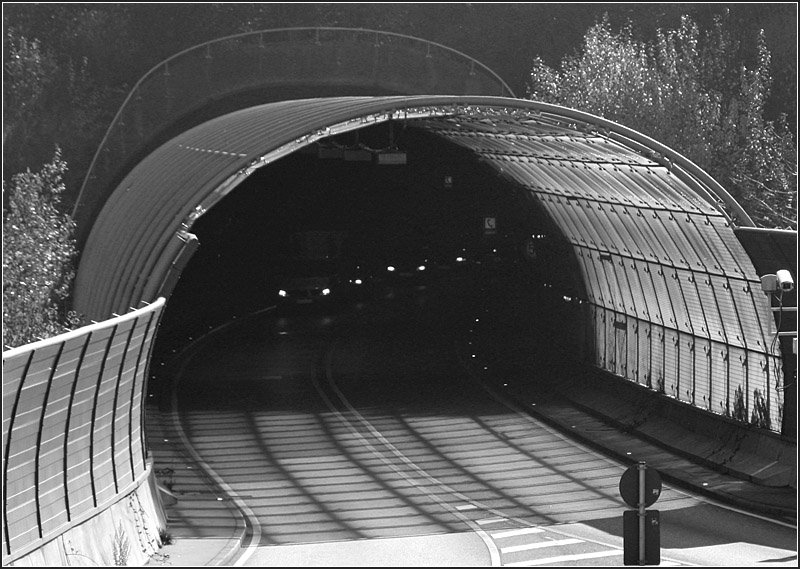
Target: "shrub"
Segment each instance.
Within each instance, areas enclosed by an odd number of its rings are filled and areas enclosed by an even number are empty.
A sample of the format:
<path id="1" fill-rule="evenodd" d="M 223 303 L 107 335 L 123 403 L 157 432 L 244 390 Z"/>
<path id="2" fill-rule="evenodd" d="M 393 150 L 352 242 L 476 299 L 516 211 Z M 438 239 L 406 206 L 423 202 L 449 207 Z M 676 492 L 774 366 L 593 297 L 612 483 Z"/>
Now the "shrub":
<path id="1" fill-rule="evenodd" d="M 606 18 L 587 31 L 580 54 L 563 60 L 560 71 L 550 68 L 539 59 L 534 60 L 526 89 L 527 98 L 589 112 L 634 129 L 668 146 L 704 169 L 734 197 L 757 225 L 797 230 L 796 143 L 783 114 L 775 122 L 764 119 L 764 108 L 772 83 L 770 72 L 771 57 L 761 32 L 748 47 L 737 39 L 724 13 L 704 32 L 686 15 L 677 30 L 659 31 L 655 40 L 649 43 L 637 41 L 629 26 L 615 35 Z"/>
<path id="2" fill-rule="evenodd" d="M 73 237 L 75 225 L 69 215 L 59 212 L 60 195 L 64 190 L 63 176 L 67 165 L 61 158 L 60 150 L 56 149 L 53 159 L 37 172 L 28 171 L 13 176 L 8 188 L 3 184 L 4 197 L 9 202 L 3 213 L 3 340 L 4 347 L 16 347 L 43 338 L 51 337 L 81 324 L 77 314 L 65 310 L 74 276 L 75 245 Z"/>

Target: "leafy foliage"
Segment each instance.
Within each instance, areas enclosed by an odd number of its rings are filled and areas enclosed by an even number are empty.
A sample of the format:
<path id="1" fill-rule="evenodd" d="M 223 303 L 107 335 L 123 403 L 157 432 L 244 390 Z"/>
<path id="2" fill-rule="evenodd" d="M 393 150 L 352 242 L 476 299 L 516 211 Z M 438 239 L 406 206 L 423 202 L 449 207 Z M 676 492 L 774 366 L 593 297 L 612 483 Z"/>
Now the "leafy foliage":
<path id="1" fill-rule="evenodd" d="M 744 392 L 741 385 L 736 387 L 737 388 L 734 394 L 734 399 L 733 408 L 730 412 L 729 416 L 741 422 L 747 422 L 747 407 L 744 398 Z"/>
<path id="2" fill-rule="evenodd" d="M 3 140 L 5 141 L 9 134 L 14 135 L 17 129 L 23 128 L 33 117 L 37 104 L 41 100 L 46 84 L 45 77 L 53 72 L 54 64 L 42 52 L 40 44 L 37 40 L 30 40 L 14 33 L 13 29 L 7 29 L 5 38 L 4 69 L 4 103 Z"/>
<path id="3" fill-rule="evenodd" d="M 573 46 L 601 10 L 639 22 L 640 35 L 629 27 L 619 34 L 611 34 L 609 22 L 590 28 L 584 38 L 583 55 L 565 60 L 563 71 L 554 71 L 538 60 L 530 76 L 530 96 L 600 114 L 648 134 L 689 157 L 727 187 L 754 218 L 766 225 L 796 228 L 796 166 L 794 138 L 783 119 L 767 121 L 762 113 L 773 82 L 769 74 L 770 56 L 759 37 L 754 48 L 735 40 L 746 35 L 724 18 L 708 19 L 720 10 L 714 5 L 623 4 L 617 5 L 541 4 L 294 4 L 290 3 L 130 4 L 9 3 L 4 6 L 4 118 L 3 143 L 4 217 L 4 343 L 19 344 L 72 325 L 75 317 L 63 313 L 71 275 L 70 220 L 56 211 L 69 209 L 106 129 L 134 83 L 152 66 L 182 50 L 219 37 L 253 30 L 302 26 L 337 26 L 384 30 L 429 39 L 476 57 L 509 80 L 518 93 L 526 78 L 528 53 L 540 53 L 553 62 Z M 773 108 L 793 113 L 796 105 L 796 34 L 775 34 L 784 37 L 774 55 L 782 62 L 773 73 L 779 96 L 772 95 Z M 756 5 L 730 5 L 745 30 L 760 22 L 775 31 L 797 18 L 794 5 L 771 5 L 770 11 Z M 709 23 L 704 34 L 687 18 L 676 31 L 663 32 L 649 45 L 633 39 L 653 36 L 651 31 L 664 22 L 674 23 L 684 10 Z M 39 233 L 22 236 L 23 220 Z M 54 143 L 62 149 L 51 162 Z"/>
<path id="4" fill-rule="evenodd" d="M 689 158 L 722 184 L 758 224 L 768 227 L 797 229 L 796 144 L 783 115 L 773 122 L 764 119 L 764 106 L 771 88 L 770 57 L 763 35 L 759 33 L 751 50 L 736 41 L 724 14 L 716 17 L 711 28 L 703 33 L 689 17 L 684 16 L 678 29 L 657 32 L 655 41 L 647 43 L 635 40 L 629 26 L 614 34 L 607 17 L 587 31 L 580 55 L 564 58 L 560 71 L 550 68 L 540 59 L 534 60 L 526 90 L 528 98 L 582 110 L 628 126 L 653 138 Z"/>
<path id="5" fill-rule="evenodd" d="M 71 16 L 67 7 L 55 5 L 41 26 L 53 21 L 60 22 L 58 27 L 51 24 L 44 35 L 30 35 L 24 20 L 17 20 L 18 25 L 6 25 L 4 37 L 4 84 L 3 179 L 8 182 L 11 176 L 27 169 L 37 169 L 51 158 L 54 142 L 60 145 L 64 159 L 70 164 L 79 166 L 64 173 L 66 185 L 71 189 L 77 186 L 110 119 L 127 91 L 125 87 L 98 84 L 96 78 L 102 69 L 104 78 L 114 77 L 105 69 L 124 67 L 108 61 L 110 48 L 120 45 L 119 50 L 124 50 L 123 33 L 112 35 L 119 25 L 113 26 L 111 15 L 84 8 L 79 17 Z M 89 53 L 85 45 L 95 46 L 91 56 L 78 54 Z M 61 198 L 70 201 L 72 192 L 68 191 Z"/>
<path id="6" fill-rule="evenodd" d="M 765 429 L 769 429 L 771 425 L 771 421 L 769 413 L 769 407 L 764 396 L 763 396 L 758 389 L 754 389 L 753 402 L 750 423 L 758 427 Z"/>
<path id="7" fill-rule="evenodd" d="M 67 165 L 61 158 L 60 150 L 56 149 L 53 159 L 38 172 L 27 171 L 13 176 L 8 189 L 3 183 L 3 191 L 8 200 L 8 208 L 3 211 L 3 346 L 15 347 L 61 333 L 80 324 L 79 318 L 72 312 L 65 312 L 64 303 L 68 296 L 74 275 L 73 264 L 75 253 L 73 238 L 74 224 L 68 215 L 59 212 L 57 208 L 61 194 L 64 190 L 63 177 Z"/>

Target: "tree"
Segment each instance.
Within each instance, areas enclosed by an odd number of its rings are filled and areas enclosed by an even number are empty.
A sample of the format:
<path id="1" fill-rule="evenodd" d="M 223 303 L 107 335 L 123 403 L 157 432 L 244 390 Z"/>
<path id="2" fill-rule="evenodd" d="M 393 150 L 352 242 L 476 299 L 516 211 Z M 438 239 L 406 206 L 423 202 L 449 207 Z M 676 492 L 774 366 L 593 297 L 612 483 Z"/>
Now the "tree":
<path id="1" fill-rule="evenodd" d="M 128 90 L 122 82 L 128 65 L 120 65 L 120 55 L 129 52 L 123 9 L 110 4 L 95 10 L 94 5 L 53 4 L 30 6 L 15 5 L 4 9 L 4 85 L 3 180 L 8 182 L 14 174 L 30 169 L 35 171 L 51 158 L 54 142 L 60 146 L 64 159 L 72 166 L 65 176 L 68 191 L 61 197 L 69 208 L 100 139 Z"/>
<path id="2" fill-rule="evenodd" d="M 526 89 L 526 97 L 582 110 L 622 124 L 656 139 L 696 163 L 724 186 L 758 224 L 767 227 L 797 229 L 796 143 L 783 115 L 773 122 L 764 119 L 764 107 L 771 87 L 770 56 L 761 33 L 750 47 L 735 40 L 725 13 L 714 18 L 712 26 L 703 33 L 689 17 L 684 16 L 678 29 L 658 32 L 655 40 L 648 43 L 634 40 L 630 25 L 614 34 L 606 17 L 587 31 L 580 54 L 563 60 L 560 71 L 548 67 L 539 58 L 534 61 Z"/>
<path id="3" fill-rule="evenodd" d="M 73 237 L 74 223 L 68 215 L 58 211 L 60 196 L 64 190 L 63 176 L 66 171 L 66 164 L 61 158 L 61 151 L 57 148 L 52 159 L 37 172 L 28 171 L 13 176 L 8 187 L 3 182 L 3 191 L 9 205 L 3 212 L 3 342 L 5 347 L 14 347 L 59 334 L 81 324 L 76 314 L 66 311 L 65 306 L 74 276 L 73 265 L 76 253 Z"/>

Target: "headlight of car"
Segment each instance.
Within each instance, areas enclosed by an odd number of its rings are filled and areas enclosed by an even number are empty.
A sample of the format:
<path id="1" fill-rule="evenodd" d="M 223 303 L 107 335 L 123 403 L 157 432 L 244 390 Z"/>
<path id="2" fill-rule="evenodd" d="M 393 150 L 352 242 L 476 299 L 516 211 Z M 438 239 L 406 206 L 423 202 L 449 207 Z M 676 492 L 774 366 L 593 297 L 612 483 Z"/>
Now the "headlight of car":
<path id="1" fill-rule="evenodd" d="M 287 296 L 287 292 L 284 290 L 282 289 L 278 291 L 278 295 L 281 297 L 285 297 Z"/>
<path id="2" fill-rule="evenodd" d="M 330 290 L 329 288 L 323 288 L 321 292 L 322 295 L 325 296 L 329 295 L 331 291 Z"/>

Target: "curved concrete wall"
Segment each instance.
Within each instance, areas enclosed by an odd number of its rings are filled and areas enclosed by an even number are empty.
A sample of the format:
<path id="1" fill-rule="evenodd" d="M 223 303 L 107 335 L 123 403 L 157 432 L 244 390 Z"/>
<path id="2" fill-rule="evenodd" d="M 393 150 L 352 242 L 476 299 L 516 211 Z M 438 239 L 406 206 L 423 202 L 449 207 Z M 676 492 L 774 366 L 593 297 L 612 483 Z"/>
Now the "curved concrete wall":
<path id="1" fill-rule="evenodd" d="M 144 308 L 61 335 L 3 352 L 3 562 L 10 562 L 44 546 L 64 533 L 79 527 L 128 496 L 144 491 L 146 501 L 150 502 L 148 480 L 150 476 L 143 427 L 143 404 L 151 346 L 165 300 L 160 298 Z M 149 523 L 151 535 L 147 537 L 148 543 L 158 539 L 158 523 Z M 107 546 L 112 547 L 117 527 L 107 527 Z"/>

